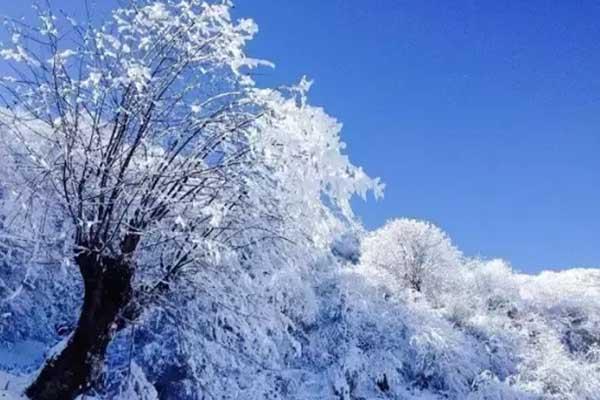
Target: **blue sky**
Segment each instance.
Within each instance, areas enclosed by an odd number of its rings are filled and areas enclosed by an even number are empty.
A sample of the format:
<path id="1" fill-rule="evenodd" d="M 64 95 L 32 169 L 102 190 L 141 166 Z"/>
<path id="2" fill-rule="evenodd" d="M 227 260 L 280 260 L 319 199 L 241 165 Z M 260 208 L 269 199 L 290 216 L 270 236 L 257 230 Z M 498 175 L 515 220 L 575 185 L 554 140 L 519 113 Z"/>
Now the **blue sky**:
<path id="1" fill-rule="evenodd" d="M 343 137 L 352 160 L 387 183 L 385 200 L 356 201 L 356 210 L 368 228 L 375 228 L 391 218 L 404 216 L 430 220 L 440 225 L 466 254 L 506 258 L 520 271 L 535 272 L 541 269 L 600 265 L 600 7 L 597 1 L 477 1 L 387 0 L 237 0 L 235 15 L 255 18 L 261 31 L 250 47 L 251 55 L 276 62 L 277 69 L 260 71 L 259 82 L 272 85 L 294 82 L 304 74 L 314 79 L 311 101 L 322 106 L 344 123 Z M 29 1 L 1 3 L 0 14 L 19 15 L 29 10 Z M 82 0 L 56 0 L 52 3 L 68 10 L 81 9 Z M 100 8 L 107 8 L 113 0 L 102 1 Z"/>

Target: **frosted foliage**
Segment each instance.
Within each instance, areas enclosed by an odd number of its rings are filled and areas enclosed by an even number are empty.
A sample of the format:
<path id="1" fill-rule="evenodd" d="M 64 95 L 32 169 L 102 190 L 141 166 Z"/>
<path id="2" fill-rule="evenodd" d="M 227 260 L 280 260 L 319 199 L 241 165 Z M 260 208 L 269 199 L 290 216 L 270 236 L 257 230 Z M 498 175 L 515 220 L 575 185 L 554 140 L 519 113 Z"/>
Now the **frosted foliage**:
<path id="1" fill-rule="evenodd" d="M 125 387 L 119 392 L 115 398 L 115 400 L 129 400 L 133 399 L 144 400 L 158 400 L 159 398 L 155 388 L 148 380 L 142 369 L 134 362 L 130 365 L 129 375 L 127 378 Z"/>
<path id="2" fill-rule="evenodd" d="M 19 25 L 10 26 L 14 39 L 1 53 L 10 61 L 15 62 L 22 79 L 7 77 L 2 82 L 13 103 L 0 113 L 0 146 L 6 173 L 3 179 L 5 225 L 1 235 L 14 241 L 24 253 L 33 248 L 36 261 L 70 264 L 73 251 L 90 251 L 113 257 L 135 257 L 138 285 L 148 291 L 208 265 L 233 264 L 240 253 L 253 246 L 263 262 L 275 268 L 287 258 L 283 242 L 297 246 L 293 251 L 310 255 L 310 247 L 327 248 L 335 234 L 354 221 L 349 202 L 354 193 L 364 196 L 372 189 L 378 197 L 383 186 L 349 161 L 339 136 L 341 126 L 321 109 L 307 104 L 308 81 L 304 79 L 297 85 L 280 91 L 257 88 L 247 75 L 248 69 L 271 64 L 247 57 L 243 48 L 258 29 L 251 20 L 231 20 L 229 4 L 186 1 L 138 1 L 114 11 L 112 20 L 100 28 L 85 28 L 68 18 L 71 31 L 64 35 L 59 34 L 61 19 L 49 12 L 40 12 L 41 29 L 28 30 Z M 41 35 L 48 46 L 39 54 L 26 51 L 24 41 Z"/>
<path id="3" fill-rule="evenodd" d="M 18 278 L 2 280 L 2 296 L 20 303 L 19 293 L 38 305 L 46 299 L 22 290 L 24 280 L 48 279 L 49 268 L 62 268 L 66 273 L 56 278 L 76 288 L 72 294 L 80 296 L 79 273 L 85 275 L 87 266 L 77 265 L 78 254 L 95 254 L 98 260 L 121 260 L 133 273 L 133 299 L 118 320 L 132 324 L 131 329 L 115 332 L 98 396 L 153 396 L 141 371 L 167 383 L 168 370 L 177 367 L 181 393 L 221 393 L 235 399 L 241 392 L 258 399 L 281 378 L 273 372 L 301 356 L 303 344 L 297 331 L 314 323 L 319 310 L 312 286 L 306 282 L 311 266 L 328 253 L 331 242 L 346 229 L 358 227 L 349 204 L 355 194 L 365 197 L 369 190 L 379 197 L 383 186 L 349 161 L 340 138 L 341 125 L 322 109 L 308 105 L 309 80 L 279 90 L 258 88 L 248 74 L 252 68 L 273 66 L 268 62 L 247 57 L 244 47 L 258 29 L 249 19 L 232 20 L 230 2 L 166 1 L 133 1 L 113 12 L 111 20 L 98 28 L 39 9 L 40 26 L 31 29 L 20 23 L 8 24 L 12 39 L 0 53 L 11 64 L 16 76 L 2 77 L 1 86 L 6 104 L 0 112 L 1 201 L 3 261 L 18 271 Z M 58 340 L 64 330 L 72 330 L 79 301 L 68 302 L 67 327 L 37 335 L 47 343 Z M 56 287 L 38 285 L 50 298 L 50 307 L 65 300 Z M 7 306 L 4 320 L 17 319 L 16 306 Z M 54 311 L 43 314 L 43 320 L 54 325 L 58 317 Z M 136 335 L 136 328 L 144 338 L 134 346 Z M 27 48 L 31 40 L 44 45 Z M 168 340 L 172 345 L 170 350 L 160 345 Z"/>
<path id="4" fill-rule="evenodd" d="M 363 241 L 361 249 L 361 266 L 367 270 L 366 275 L 384 275 L 378 280 L 385 281 L 392 286 L 398 286 L 416 291 L 422 292 L 433 300 L 448 290 L 449 285 L 456 284 L 459 277 L 458 267 L 461 262 L 461 254 L 451 243 L 445 233 L 431 223 L 407 219 L 400 219 L 389 222 L 383 227 L 369 234 Z"/>
<path id="5" fill-rule="evenodd" d="M 501 260 L 484 261 L 464 258 L 452 247 L 445 234 L 431 224 L 408 220 L 390 222 L 383 228 L 368 235 L 362 240 L 360 265 L 345 276 L 345 307 L 344 316 L 346 349 L 340 359 L 340 390 L 353 396 L 366 398 L 386 394 L 416 398 L 491 399 L 596 399 L 600 384 L 598 303 L 600 299 L 599 273 L 594 270 L 574 270 L 557 273 L 545 272 L 538 276 L 516 274 L 507 263 Z M 443 250 L 431 253 L 431 269 L 421 268 L 423 289 L 431 281 L 431 289 L 419 292 L 404 279 L 405 260 L 414 260 L 406 250 L 416 241 L 421 242 L 421 249 L 430 249 L 436 245 Z"/>
<path id="6" fill-rule="evenodd" d="M 117 338 L 109 370 L 118 384 L 113 396 L 135 390 L 153 393 L 146 383 L 150 381 L 161 399 L 194 399 L 198 393 L 207 398 L 251 398 L 256 399 L 373 398 L 501 400 L 507 399 L 595 400 L 600 387 L 599 322 L 598 272 L 591 270 L 578 270 L 529 276 L 517 274 L 503 261 L 464 260 L 456 267 L 464 286 L 450 286 L 450 292 L 434 305 L 427 297 L 401 286 L 385 284 L 384 276 L 323 251 L 316 252 L 307 264 L 289 262 L 276 272 L 261 266 L 260 258 L 248 253 L 226 269 L 210 268 L 200 270 L 195 285 L 179 283 L 173 297 L 149 311 L 140 321 L 135 333 L 134 360 L 146 377 L 128 362 L 127 355 L 131 350 L 130 331 L 125 331 Z"/>
<path id="7" fill-rule="evenodd" d="M 369 233 L 356 220 L 350 206 L 352 196 L 381 195 L 384 186 L 349 161 L 340 134 L 342 124 L 308 101 L 311 81 L 303 77 L 296 85 L 276 89 L 260 88 L 251 78 L 250 69 L 273 65 L 247 56 L 245 46 L 258 30 L 249 19 L 233 20 L 230 1 L 133 1 L 113 12 L 110 21 L 98 28 L 39 9 L 40 26 L 28 30 L 21 22 L 9 23 L 10 39 L 0 51 L 14 72 L 1 80 L 3 106 L 0 112 L 0 398 L 18 399 L 42 361 L 63 349 L 76 325 L 83 289 L 75 255 L 85 251 L 105 257 L 125 258 L 133 270 L 133 311 L 115 329 L 98 382 L 85 399 L 195 400 L 199 399 L 308 400 L 316 399 L 499 400 L 597 400 L 600 389 L 600 272 L 594 270 L 547 272 L 534 276 L 520 274 L 504 261 L 465 258 L 442 230 L 429 222 L 396 219 Z"/>

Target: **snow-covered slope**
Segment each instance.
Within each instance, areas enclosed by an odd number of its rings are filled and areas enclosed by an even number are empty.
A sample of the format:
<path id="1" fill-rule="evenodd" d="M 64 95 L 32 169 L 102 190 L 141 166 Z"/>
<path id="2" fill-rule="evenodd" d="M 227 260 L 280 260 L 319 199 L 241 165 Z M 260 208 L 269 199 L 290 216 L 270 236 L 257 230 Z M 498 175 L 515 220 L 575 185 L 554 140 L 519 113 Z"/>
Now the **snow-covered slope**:
<path id="1" fill-rule="evenodd" d="M 332 399 L 337 400 L 380 399 L 447 399 L 494 400 L 513 399 L 600 400 L 600 269 L 579 269 L 544 273 L 534 276 L 516 273 L 502 260 L 483 261 L 465 258 L 453 249 L 445 236 L 439 236 L 453 257 L 437 252 L 421 279 L 422 290 L 416 290 L 403 278 L 402 262 L 395 260 L 396 269 L 370 263 L 368 255 L 368 241 L 346 236 L 330 254 L 323 254 L 310 262 L 310 268 L 293 264 L 274 275 L 256 270 L 252 278 L 241 273 L 230 282 L 220 282 L 219 271 L 207 272 L 203 280 L 211 282 L 212 290 L 191 300 L 183 297 L 177 300 L 195 319 L 174 315 L 172 309 L 159 309 L 144 316 L 135 329 L 122 332 L 112 344 L 103 385 L 96 398 L 183 399 Z M 0 306 L 3 317 L 0 341 L 1 399 L 16 399 L 28 379 L 20 376 L 38 369 L 42 351 L 59 341 L 77 316 L 78 284 L 57 270 L 51 273 L 53 285 L 46 284 L 50 276 L 40 275 L 35 283 L 23 286 L 20 294 Z M 417 236 L 410 235 L 398 242 L 375 241 L 378 251 L 393 251 L 385 246 L 407 245 Z M 0 278 L 7 289 L 20 281 L 5 268 L 0 273 Z M 241 287 L 254 294 L 251 298 L 239 296 Z M 72 287 L 72 296 L 64 296 L 64 287 Z M 436 256 L 441 256 L 444 262 L 436 264 Z"/>
<path id="2" fill-rule="evenodd" d="M 21 395 L 28 381 L 28 377 L 14 375 L 0 370 L 0 400 L 21 400 L 25 398 Z"/>

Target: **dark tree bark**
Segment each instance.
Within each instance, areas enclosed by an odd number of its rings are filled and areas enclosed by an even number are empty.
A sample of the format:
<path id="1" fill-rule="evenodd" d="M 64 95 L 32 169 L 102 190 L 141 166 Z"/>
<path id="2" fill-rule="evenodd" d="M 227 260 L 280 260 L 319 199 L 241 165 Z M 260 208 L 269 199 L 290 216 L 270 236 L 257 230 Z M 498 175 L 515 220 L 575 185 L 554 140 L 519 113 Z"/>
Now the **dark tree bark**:
<path id="1" fill-rule="evenodd" d="M 133 269 L 130 261 L 125 258 L 114 258 L 92 253 L 84 253 L 75 257 L 84 281 L 84 299 L 78 323 L 66 346 L 59 354 L 48 360 L 38 376 L 25 392 L 27 396 L 33 400 L 72 400 L 89 389 L 94 383 L 102 369 L 107 347 L 114 333 L 123 322 L 121 315 L 131 300 Z"/>

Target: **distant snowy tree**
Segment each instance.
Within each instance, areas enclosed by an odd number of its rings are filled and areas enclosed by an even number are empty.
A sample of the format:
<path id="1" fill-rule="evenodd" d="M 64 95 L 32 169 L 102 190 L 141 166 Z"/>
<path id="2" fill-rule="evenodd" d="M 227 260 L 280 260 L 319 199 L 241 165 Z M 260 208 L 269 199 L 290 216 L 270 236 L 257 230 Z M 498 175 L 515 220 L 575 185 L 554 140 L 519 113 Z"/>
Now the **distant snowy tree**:
<path id="1" fill-rule="evenodd" d="M 244 258 L 260 262 L 263 269 L 277 269 L 291 256 L 309 257 L 312 249 L 329 248 L 331 237 L 353 218 L 349 200 L 354 193 L 380 192 L 381 186 L 348 161 L 339 138 L 340 125 L 325 112 L 306 103 L 309 81 L 279 91 L 256 88 L 247 70 L 270 63 L 246 57 L 243 46 L 258 30 L 251 20 L 232 21 L 229 2 L 211 4 L 198 0 L 138 0 L 114 11 L 111 20 L 101 27 L 56 16 L 51 10 L 39 10 L 40 25 L 31 29 L 16 21 L 10 25 L 11 43 L 0 51 L 0 55 L 10 63 L 14 73 L 1 79 L 3 109 L 0 113 L 0 157 L 7 166 L 2 169 L 3 195 L 3 239 L 11 242 L 11 251 L 27 255 L 33 264 L 51 262 L 76 265 L 83 280 L 85 295 L 78 324 L 61 352 L 48 361 L 26 393 L 33 399 L 73 399 L 93 386 L 101 371 L 107 347 L 115 333 L 176 291 L 179 296 L 203 296 L 195 288 L 203 271 L 243 264 Z"/>
<path id="2" fill-rule="evenodd" d="M 461 254 L 452 244 L 448 236 L 437 227 L 429 223 L 410 219 L 400 219 L 389 222 L 383 227 L 371 233 L 364 239 L 361 249 L 361 261 L 363 268 L 367 268 L 374 273 L 384 273 L 397 285 L 430 295 L 445 289 L 448 283 L 457 278 L 460 272 Z"/>

